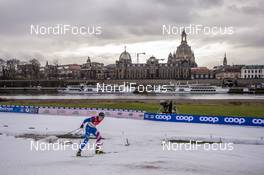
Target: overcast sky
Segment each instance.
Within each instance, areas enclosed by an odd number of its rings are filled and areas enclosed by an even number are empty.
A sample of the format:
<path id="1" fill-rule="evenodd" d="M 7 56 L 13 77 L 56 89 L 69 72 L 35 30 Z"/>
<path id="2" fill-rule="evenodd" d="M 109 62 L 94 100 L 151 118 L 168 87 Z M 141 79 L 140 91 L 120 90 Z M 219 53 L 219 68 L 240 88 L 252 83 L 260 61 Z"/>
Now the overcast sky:
<path id="1" fill-rule="evenodd" d="M 206 34 L 202 32 L 198 34 L 189 34 L 187 37 L 188 43 L 192 48 L 199 66 L 206 66 L 210 67 L 221 64 L 225 51 L 227 54 L 228 64 L 264 64 L 264 37 L 263 32 L 264 4 L 262 0 L 168 0 L 128 0 L 109 0 L 105 1 L 101 0 L 82 0 L 82 1 L 70 0 L 0 0 L 0 58 L 6 59 L 15 58 L 26 60 L 34 58 L 38 58 L 43 65 L 47 59 L 51 63 L 56 59 L 61 64 L 74 63 L 81 64 L 85 62 L 89 55 L 93 61 L 109 64 L 115 63 L 125 46 L 132 57 L 132 61 L 136 63 L 136 53 L 142 52 L 146 52 L 146 55 L 140 55 L 140 62 L 145 62 L 148 57 L 153 55 L 159 59 L 166 58 L 170 52 L 175 51 L 180 42 L 180 34 L 171 35 L 162 33 L 162 25 L 181 26 L 200 25 L 210 27 L 217 27 L 222 29 L 232 27 L 234 34 Z M 76 26 L 101 27 L 102 35 L 73 35 L 68 33 L 67 35 L 42 35 L 30 34 L 30 25 L 55 26 L 61 24 Z"/>

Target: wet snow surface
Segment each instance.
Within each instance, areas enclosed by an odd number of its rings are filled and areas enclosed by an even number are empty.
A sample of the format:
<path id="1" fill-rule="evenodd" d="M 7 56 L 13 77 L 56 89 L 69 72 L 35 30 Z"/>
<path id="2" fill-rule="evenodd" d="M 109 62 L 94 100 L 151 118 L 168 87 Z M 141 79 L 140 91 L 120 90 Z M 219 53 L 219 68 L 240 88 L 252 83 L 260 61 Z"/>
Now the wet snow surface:
<path id="1" fill-rule="evenodd" d="M 31 150 L 31 144 L 39 142 L 44 143 L 56 141 L 55 135 L 60 134 L 64 134 L 78 127 L 84 118 L 82 117 L 68 117 L 58 116 L 4 113 L 0 113 L 0 164 L 1 174 L 9 175 L 13 174 L 26 175 L 63 175 L 94 174 L 98 175 L 105 174 L 111 175 L 122 174 L 148 174 L 152 175 L 175 174 L 199 174 L 203 175 L 208 174 L 221 175 L 228 174 L 232 175 L 237 174 L 257 174 L 262 175 L 264 171 L 264 145 L 251 143 L 262 143 L 264 135 L 264 128 L 213 125 L 197 124 L 171 123 L 122 119 L 106 118 L 98 128 L 105 139 L 103 147 L 104 151 L 112 153 L 101 155 L 94 155 L 93 151 L 87 150 L 83 152 L 84 157 L 79 158 L 75 157 L 75 151 L 67 147 L 67 149 L 60 151 L 51 150 L 41 151 Z M 208 138 L 213 139 L 223 138 L 223 140 L 239 140 L 238 144 L 233 144 L 233 151 L 208 151 L 201 149 L 193 151 L 185 150 L 168 151 L 162 149 L 162 140 L 171 138 Z M 47 140 L 43 139 L 36 141 L 30 138 L 18 138 L 14 136 L 25 134 L 48 135 Z M 59 139 L 60 144 L 65 140 L 69 143 L 79 143 L 81 139 Z M 131 146 L 124 146 L 126 138 Z"/>

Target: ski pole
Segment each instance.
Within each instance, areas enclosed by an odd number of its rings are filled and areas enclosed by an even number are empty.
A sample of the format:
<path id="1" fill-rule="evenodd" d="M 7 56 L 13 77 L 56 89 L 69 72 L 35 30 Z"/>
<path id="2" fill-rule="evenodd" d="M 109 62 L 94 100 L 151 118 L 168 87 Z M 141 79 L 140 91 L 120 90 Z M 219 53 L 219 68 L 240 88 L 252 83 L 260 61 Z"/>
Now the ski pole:
<path id="1" fill-rule="evenodd" d="M 81 129 L 82 128 L 79 128 L 75 129 L 65 134 L 70 134 L 76 131 Z"/>

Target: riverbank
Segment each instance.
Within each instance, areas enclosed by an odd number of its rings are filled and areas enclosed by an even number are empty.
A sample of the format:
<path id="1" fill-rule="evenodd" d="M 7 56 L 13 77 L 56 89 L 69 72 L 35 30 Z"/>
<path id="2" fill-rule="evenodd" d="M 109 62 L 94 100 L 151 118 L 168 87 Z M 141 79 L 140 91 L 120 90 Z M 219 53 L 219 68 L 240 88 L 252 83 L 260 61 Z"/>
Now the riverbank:
<path id="1" fill-rule="evenodd" d="M 162 79 L 140 79 L 130 80 L 132 79 L 115 80 L 111 79 L 107 80 L 81 80 L 71 79 L 69 80 L 0 80 L 0 87 L 38 87 L 36 86 L 45 87 L 65 87 L 68 85 L 78 85 L 82 83 L 89 84 L 103 83 L 108 84 L 115 84 L 132 83 L 147 85 L 162 84 L 171 84 L 169 83 L 178 84 L 207 84 L 221 86 L 223 85 L 223 80 L 213 79 L 204 79 L 184 80 Z M 264 82 L 264 79 L 235 79 L 234 82 L 236 81 L 237 86 L 242 87 L 248 87 L 251 85 L 260 84 Z"/>
<path id="2" fill-rule="evenodd" d="M 245 116 L 264 117 L 264 104 L 263 100 L 195 100 L 183 99 L 185 100 L 175 101 L 178 110 L 181 114 L 204 115 L 214 115 L 237 116 Z M 53 106 L 74 107 L 97 108 L 127 109 L 142 110 L 148 112 L 159 112 L 160 107 L 159 100 L 104 100 L 70 99 L 3 99 L 0 102 L 1 105 L 17 105 L 40 106 Z"/>

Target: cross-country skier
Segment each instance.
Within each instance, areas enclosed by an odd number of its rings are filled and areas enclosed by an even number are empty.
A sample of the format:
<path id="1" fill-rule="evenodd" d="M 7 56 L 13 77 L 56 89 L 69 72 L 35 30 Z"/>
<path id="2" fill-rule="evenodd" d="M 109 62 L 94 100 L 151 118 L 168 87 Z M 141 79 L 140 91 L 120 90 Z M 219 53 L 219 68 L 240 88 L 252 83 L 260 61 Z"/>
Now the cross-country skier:
<path id="1" fill-rule="evenodd" d="M 82 150 L 88 142 L 89 140 L 90 135 L 93 134 L 96 138 L 96 145 L 95 152 L 96 154 L 100 154 L 104 153 L 101 149 L 101 144 L 102 146 L 101 140 L 102 138 L 99 131 L 97 131 L 96 126 L 97 125 L 104 119 L 104 115 L 105 116 L 103 112 L 101 112 L 97 115 L 99 116 L 95 116 L 85 119 L 81 125 L 80 128 L 85 128 L 85 134 L 83 142 L 80 145 L 79 149 L 77 153 L 77 156 L 81 156 L 81 152 Z"/>

